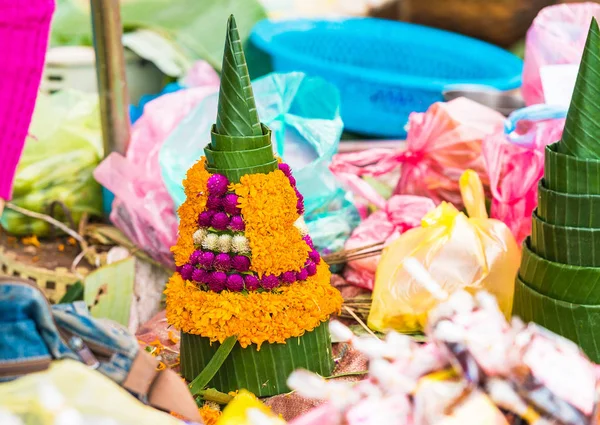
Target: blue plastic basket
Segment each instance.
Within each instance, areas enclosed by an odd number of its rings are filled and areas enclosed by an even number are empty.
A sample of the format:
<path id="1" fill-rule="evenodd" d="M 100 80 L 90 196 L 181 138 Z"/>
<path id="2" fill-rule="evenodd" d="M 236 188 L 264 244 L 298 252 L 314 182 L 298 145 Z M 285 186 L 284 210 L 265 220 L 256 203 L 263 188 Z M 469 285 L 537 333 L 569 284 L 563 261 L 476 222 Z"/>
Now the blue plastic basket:
<path id="1" fill-rule="evenodd" d="M 275 72 L 300 71 L 310 75 L 321 77 L 338 86 L 341 93 L 341 113 L 346 129 L 354 132 L 383 137 L 405 137 L 405 125 L 411 112 L 424 112 L 432 103 L 443 100 L 442 92 L 446 86 L 458 84 L 479 84 L 502 90 L 517 89 L 521 83 L 522 61 L 511 53 L 487 43 L 453 33 L 418 25 L 370 18 L 353 18 L 341 20 L 319 20 L 261 21 L 253 29 L 251 40 L 258 48 L 271 55 Z"/>

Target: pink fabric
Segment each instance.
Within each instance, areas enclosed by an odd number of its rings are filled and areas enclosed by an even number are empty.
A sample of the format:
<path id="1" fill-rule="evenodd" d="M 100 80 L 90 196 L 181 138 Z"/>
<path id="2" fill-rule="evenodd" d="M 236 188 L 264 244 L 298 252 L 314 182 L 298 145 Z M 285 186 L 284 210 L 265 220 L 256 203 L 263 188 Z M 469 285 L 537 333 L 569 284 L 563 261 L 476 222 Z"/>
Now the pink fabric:
<path id="1" fill-rule="evenodd" d="M 503 127 L 504 117 L 496 111 L 465 98 L 459 98 L 450 102 L 433 104 L 426 113 L 412 113 L 409 118 L 409 129 L 405 150 L 374 149 L 355 153 L 339 154 L 335 156 L 330 167 L 335 176 L 355 193 L 379 208 L 383 208 L 382 201 L 361 177 L 366 176 L 384 176 L 401 166 L 401 175 L 394 193 L 424 196 L 432 199 L 437 203 L 446 200 L 460 207 L 462 203 L 458 182 L 459 178 L 466 169 L 471 169 L 477 172 L 485 187 L 489 183 L 482 155 L 482 139 Z"/>
<path id="2" fill-rule="evenodd" d="M 405 231 L 420 225 L 422 217 L 435 208 L 435 205 L 431 199 L 419 196 L 403 195 L 395 195 L 388 200 L 382 209 L 372 214 L 355 229 L 345 245 L 346 250 L 364 247 L 379 242 L 385 242 L 386 246 L 397 238 Z M 344 273 L 344 277 L 348 283 L 367 289 L 373 290 L 375 274 L 380 257 L 379 255 L 350 262 Z"/>
<path id="3" fill-rule="evenodd" d="M 509 142 L 503 131 L 499 131 L 495 134 L 484 139 L 483 146 L 483 154 L 488 170 L 492 195 L 491 216 L 504 222 L 510 229 L 520 245 L 531 232 L 532 213 L 537 206 L 538 181 L 542 178 L 544 170 L 544 147 L 561 139 L 564 125 L 564 119 L 534 123 L 530 123 L 531 127 L 525 132 L 534 134 L 531 146 L 520 146 Z"/>
<path id="4" fill-rule="evenodd" d="M 215 71 L 204 61 L 195 65 L 188 77 L 188 83 L 199 84 L 199 86 L 164 95 L 150 102 L 145 106 L 143 114 L 133 127 L 129 147 L 125 157 L 113 152 L 95 169 L 94 178 L 115 195 L 111 217 L 111 222 L 128 236 L 137 246 L 142 247 L 157 261 L 167 266 L 174 266 L 170 247 L 176 244 L 177 230 L 177 220 L 172 199 L 168 192 L 160 175 L 159 153 L 164 141 L 185 116 L 206 97 L 219 89 L 219 78 Z"/>
<path id="5" fill-rule="evenodd" d="M 561 4 L 545 8 L 537 16 L 527 34 L 523 75 L 522 93 L 527 105 L 531 105 L 545 103 L 545 99 L 540 76 L 540 69 L 545 65 L 578 64 L 581 59 L 592 17 L 600 18 L 600 5 L 595 3 L 587 3 Z"/>
<path id="6" fill-rule="evenodd" d="M 33 112 L 42 74 L 47 47 L 50 23 L 55 6 L 54 0 L 37 0 L 17 1 L 0 0 L 0 198 L 9 200 L 11 196 L 14 176 L 24 145 Z"/>

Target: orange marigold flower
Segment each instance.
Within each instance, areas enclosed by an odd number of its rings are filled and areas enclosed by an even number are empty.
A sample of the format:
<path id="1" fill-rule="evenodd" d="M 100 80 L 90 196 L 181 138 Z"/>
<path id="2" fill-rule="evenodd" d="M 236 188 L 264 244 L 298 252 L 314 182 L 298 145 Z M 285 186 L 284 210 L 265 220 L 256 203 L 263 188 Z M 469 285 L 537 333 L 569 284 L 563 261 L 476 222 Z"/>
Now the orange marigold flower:
<path id="1" fill-rule="evenodd" d="M 306 332 L 314 329 L 331 315 L 340 311 L 343 300 L 338 290 L 330 286 L 330 273 L 327 265 L 322 261 L 315 275 L 302 282 L 297 282 L 288 286 L 283 286 L 272 292 L 255 292 L 245 293 L 225 291 L 218 293 L 207 291 L 200 291 L 193 285 L 187 285 L 179 273 L 174 274 L 168 283 L 165 291 L 167 298 L 167 319 L 170 324 L 187 333 L 201 335 L 213 341 L 223 342 L 228 336 L 237 335 L 240 346 L 245 347 L 255 343 L 259 350 L 262 343 L 285 343 L 287 339 L 301 336 Z"/>
<path id="2" fill-rule="evenodd" d="M 201 408 L 199 410 L 200 415 L 205 425 L 216 425 L 219 419 L 222 414 L 222 412 L 210 404 L 208 403 Z"/>
<path id="3" fill-rule="evenodd" d="M 303 240 L 300 231 L 293 225 L 299 216 L 296 208 L 297 198 L 294 190 L 285 174 L 278 169 L 268 174 L 252 174 L 243 176 L 238 184 L 231 185 L 230 189 L 238 195 L 238 206 L 241 210 L 246 227 L 245 234 L 249 242 L 251 253 L 251 270 L 261 276 L 265 274 L 279 275 L 287 271 L 300 271 L 307 259 L 310 248 Z"/>

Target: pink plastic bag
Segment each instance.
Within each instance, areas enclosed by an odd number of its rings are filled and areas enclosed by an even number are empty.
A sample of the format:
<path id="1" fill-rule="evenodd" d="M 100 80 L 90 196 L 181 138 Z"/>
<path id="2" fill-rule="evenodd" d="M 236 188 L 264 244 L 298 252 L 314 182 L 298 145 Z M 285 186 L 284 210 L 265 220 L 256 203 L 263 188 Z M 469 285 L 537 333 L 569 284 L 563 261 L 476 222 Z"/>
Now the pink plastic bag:
<path id="1" fill-rule="evenodd" d="M 355 229 L 345 245 L 345 249 L 349 250 L 366 246 L 383 241 L 387 245 L 396 239 L 405 231 L 420 225 L 422 217 L 435 208 L 435 205 L 431 199 L 419 196 L 403 195 L 395 195 L 390 198 L 381 209 L 372 214 Z M 348 283 L 371 290 L 373 289 L 375 274 L 380 256 L 376 256 L 350 262 L 344 273 L 344 277 Z"/>
<path id="2" fill-rule="evenodd" d="M 207 63 L 199 62 L 193 69 L 187 82 L 193 82 L 199 86 L 164 95 L 150 102 L 145 106 L 143 114 L 132 128 L 130 144 L 125 158 L 117 153 L 110 154 L 96 169 L 94 173 L 95 179 L 115 195 L 112 212 L 110 217 L 113 224 L 138 246 L 142 248 L 157 261 L 166 266 L 174 266 L 170 247 L 176 244 L 177 228 L 177 219 L 173 202 L 161 178 L 158 155 L 161 147 L 166 138 L 179 123 L 198 103 L 219 88 L 219 77 Z"/>
<path id="3" fill-rule="evenodd" d="M 544 167 L 544 147 L 561 139 L 564 122 L 564 118 L 537 122 L 533 121 L 520 121 L 516 124 L 518 136 L 514 134 L 506 135 L 504 131 L 500 131 L 484 139 L 483 146 L 483 155 L 489 174 L 490 188 L 492 196 L 491 217 L 503 221 L 510 229 L 519 245 L 531 232 L 531 220 L 532 214 L 537 205 L 537 192 L 539 180 L 543 177 Z M 540 110 L 546 107 L 529 107 L 520 111 L 536 109 Z M 548 112 L 542 110 L 540 116 Z M 527 115 L 527 111 L 522 114 Z"/>
<path id="4" fill-rule="evenodd" d="M 586 3 L 562 4 L 545 8 L 537 16 L 527 34 L 523 78 L 522 93 L 527 105 L 545 103 L 540 74 L 540 69 L 547 65 L 570 64 L 576 64 L 580 62 L 592 17 L 600 18 L 600 5 L 595 3 Z"/>
<path id="5" fill-rule="evenodd" d="M 488 178 L 482 155 L 482 139 L 502 128 L 504 117 L 499 113 L 487 107 L 465 98 L 459 98 L 446 103 L 435 103 L 424 113 L 412 113 L 409 118 L 409 126 L 406 148 L 396 150 L 376 149 L 353 153 L 335 155 L 330 168 L 334 174 L 350 189 L 378 207 L 374 199 L 364 195 L 370 186 L 360 177 L 365 176 L 385 176 L 401 166 L 401 176 L 393 193 L 415 195 L 431 198 L 434 202 L 449 201 L 460 207 L 462 203 L 458 182 L 459 178 L 466 169 L 471 169 L 477 172 L 486 189 L 488 185 Z"/>

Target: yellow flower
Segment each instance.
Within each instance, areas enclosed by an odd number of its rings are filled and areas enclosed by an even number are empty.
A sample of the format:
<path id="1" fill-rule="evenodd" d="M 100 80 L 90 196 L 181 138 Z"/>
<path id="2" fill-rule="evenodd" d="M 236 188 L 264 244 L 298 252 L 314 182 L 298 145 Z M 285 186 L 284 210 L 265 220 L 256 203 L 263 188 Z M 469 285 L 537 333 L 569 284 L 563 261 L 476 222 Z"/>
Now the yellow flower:
<path id="1" fill-rule="evenodd" d="M 256 344 L 259 350 L 262 343 L 285 343 L 287 339 L 300 336 L 316 327 L 328 319 L 330 315 L 339 312 L 343 301 L 339 291 L 330 285 L 330 273 L 327 265 L 322 261 L 317 270 L 317 274 L 309 278 L 304 282 L 297 282 L 291 285 L 278 288 L 276 292 L 251 292 L 247 294 L 227 291 L 219 293 L 208 291 L 201 291 L 186 283 L 178 273 L 174 274 L 168 283 L 165 291 L 167 298 L 167 319 L 170 324 L 187 333 L 201 335 L 213 341 L 223 342 L 228 336 L 237 335 L 240 346 L 245 347 L 251 344 Z"/>
<path id="2" fill-rule="evenodd" d="M 246 226 L 245 235 L 249 242 L 251 253 L 251 270 L 255 272 L 260 276 L 267 274 L 279 275 L 287 271 L 300 271 L 307 259 L 310 249 L 304 241 L 300 232 L 294 225 L 299 216 L 296 208 L 297 200 L 296 194 L 284 172 L 277 170 L 267 174 L 254 174 L 243 176 L 238 184 L 231 185 L 230 190 L 234 191 L 239 197 L 238 203 Z"/>

